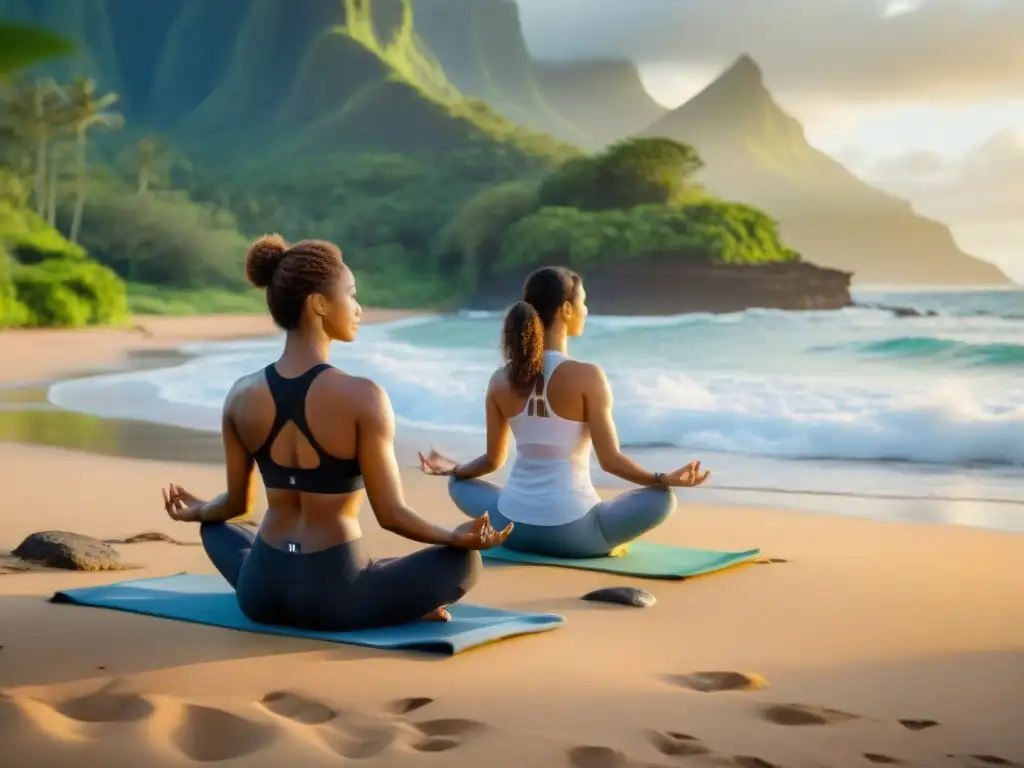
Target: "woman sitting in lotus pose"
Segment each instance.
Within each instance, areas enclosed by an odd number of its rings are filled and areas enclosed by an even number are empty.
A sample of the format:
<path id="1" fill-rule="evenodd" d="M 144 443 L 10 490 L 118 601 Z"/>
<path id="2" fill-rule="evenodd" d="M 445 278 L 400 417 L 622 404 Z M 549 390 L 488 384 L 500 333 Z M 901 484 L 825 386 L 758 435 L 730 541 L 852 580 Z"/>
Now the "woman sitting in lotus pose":
<path id="1" fill-rule="evenodd" d="M 163 492 L 165 511 L 174 520 L 199 523 L 202 543 L 211 562 L 235 590 L 242 613 L 255 622 L 327 631 L 344 631 L 403 623 L 419 619 L 448 620 L 445 606 L 461 599 L 477 580 L 482 565 L 478 551 L 502 544 L 512 527 L 496 532 L 484 516 L 450 531 L 422 520 L 404 501 L 393 445 L 394 417 L 387 394 L 374 382 L 347 374 L 327 363 L 331 341 L 354 342 L 361 317 L 353 276 L 334 245 L 320 241 L 302 241 L 289 248 L 278 235 L 258 239 L 246 257 L 250 281 L 265 290 L 270 314 L 286 335 L 283 353 L 276 362 L 235 382 L 225 401 L 222 423 L 227 472 L 227 493 L 205 502 L 174 483 Z M 358 515 L 364 488 L 380 526 L 405 538 L 435 546 L 389 561 L 372 561 L 364 550 Z M 268 508 L 258 532 L 228 521 L 250 514 L 255 500 L 254 468 L 258 466 L 267 490 Z"/>
<path id="2" fill-rule="evenodd" d="M 524 284 L 523 300 L 511 308 L 504 322 L 502 346 L 506 364 L 492 375 L 486 396 L 487 452 L 469 463 L 458 465 L 435 452 L 420 458 L 424 473 L 450 476 L 449 493 L 461 511 L 472 518 L 488 515 L 498 529 L 515 523 L 515 528 L 504 544 L 505 548 L 553 557 L 584 558 L 605 556 L 661 524 L 673 511 L 677 502 L 672 487 L 692 487 L 700 484 L 710 475 L 696 462 L 667 473 L 649 472 L 621 452 L 612 415 L 612 392 L 600 366 L 571 359 L 567 354 L 567 339 L 582 334 L 587 314 L 586 295 L 580 276 L 564 268 L 544 268 L 533 273 Z M 643 487 L 602 502 L 591 481 L 590 460 L 592 444 L 603 470 Z M 500 469 L 506 461 L 510 428 L 516 440 L 516 458 L 505 489 L 479 478 Z"/>

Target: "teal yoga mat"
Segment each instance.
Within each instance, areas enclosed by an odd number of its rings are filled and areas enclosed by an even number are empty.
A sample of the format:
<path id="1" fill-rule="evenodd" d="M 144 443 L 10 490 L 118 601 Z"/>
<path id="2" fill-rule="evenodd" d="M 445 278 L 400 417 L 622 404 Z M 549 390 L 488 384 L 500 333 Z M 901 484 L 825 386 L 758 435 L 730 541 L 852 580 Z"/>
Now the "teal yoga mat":
<path id="1" fill-rule="evenodd" d="M 570 559 L 528 554 L 510 550 L 500 547 L 482 552 L 483 557 L 490 560 L 529 565 L 541 565 L 597 571 L 621 575 L 655 579 L 677 580 L 718 571 L 753 560 L 760 555 L 760 549 L 732 552 L 683 548 L 644 542 L 636 542 L 628 545 L 626 555 L 611 557 Z"/>
<path id="2" fill-rule="evenodd" d="M 451 622 L 418 622 L 384 628 L 336 633 L 317 632 L 254 623 L 242 615 L 231 587 L 219 575 L 179 574 L 173 576 L 135 580 L 57 592 L 50 601 L 113 609 L 243 631 L 320 640 L 327 642 L 394 650 L 415 650 L 450 655 L 505 638 L 555 629 L 564 623 L 564 618 L 555 614 L 523 613 L 459 603 L 449 607 Z"/>

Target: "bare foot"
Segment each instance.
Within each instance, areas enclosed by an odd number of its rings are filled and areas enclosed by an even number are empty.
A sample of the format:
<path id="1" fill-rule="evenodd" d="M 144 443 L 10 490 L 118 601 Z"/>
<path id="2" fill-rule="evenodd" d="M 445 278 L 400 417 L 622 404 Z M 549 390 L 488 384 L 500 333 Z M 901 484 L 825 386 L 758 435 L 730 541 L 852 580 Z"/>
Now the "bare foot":
<path id="1" fill-rule="evenodd" d="M 451 616 L 445 607 L 440 607 L 422 617 L 422 621 L 443 622 L 447 622 L 451 620 Z"/>

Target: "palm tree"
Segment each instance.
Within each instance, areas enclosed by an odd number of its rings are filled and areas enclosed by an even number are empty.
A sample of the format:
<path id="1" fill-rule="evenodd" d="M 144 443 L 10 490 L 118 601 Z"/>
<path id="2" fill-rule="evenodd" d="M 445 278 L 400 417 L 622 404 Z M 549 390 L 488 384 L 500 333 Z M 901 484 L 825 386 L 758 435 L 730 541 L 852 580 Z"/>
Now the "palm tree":
<path id="1" fill-rule="evenodd" d="M 57 145 L 69 117 L 65 91 L 52 80 L 35 81 L 21 78 L 14 80 L 4 92 L 3 107 L 3 122 L 0 132 L 8 147 L 12 167 L 17 160 L 26 173 L 30 168 L 33 178 L 33 196 L 36 212 L 51 219 L 55 193 Z"/>
<path id="2" fill-rule="evenodd" d="M 77 162 L 76 200 L 69 238 L 73 242 L 77 243 L 80 232 L 87 188 L 87 147 L 89 131 L 94 129 L 109 130 L 117 130 L 123 126 L 124 118 L 120 113 L 108 111 L 119 99 L 116 93 L 97 95 L 95 81 L 90 78 L 77 76 L 68 89 L 68 97 L 70 113 L 69 120 L 75 135 Z"/>
<path id="3" fill-rule="evenodd" d="M 48 178 L 45 185 L 47 192 L 44 208 L 47 221 L 51 227 L 55 226 L 56 218 L 58 176 L 62 151 L 66 144 L 67 135 L 71 126 L 72 112 L 67 88 L 61 86 L 52 80 L 47 80 L 46 87 L 49 98 L 44 111 L 44 120 L 47 126 L 48 143 L 48 155 L 46 161 Z"/>
<path id="4" fill-rule="evenodd" d="M 131 150 L 130 159 L 137 177 L 137 195 L 141 196 L 147 193 L 150 183 L 166 177 L 170 170 L 171 162 L 169 150 L 165 140 L 158 136 L 147 136 L 138 140 Z"/>
<path id="5" fill-rule="evenodd" d="M 40 214 L 44 212 L 46 171 L 45 166 L 48 130 L 45 118 L 46 96 L 44 85 L 40 82 L 23 79 L 16 79 L 7 90 L 5 108 L 5 128 L 13 143 L 19 147 L 22 153 L 32 153 L 28 156 L 22 155 L 23 168 L 28 165 L 32 167 L 34 181 L 33 196 L 36 212 Z"/>

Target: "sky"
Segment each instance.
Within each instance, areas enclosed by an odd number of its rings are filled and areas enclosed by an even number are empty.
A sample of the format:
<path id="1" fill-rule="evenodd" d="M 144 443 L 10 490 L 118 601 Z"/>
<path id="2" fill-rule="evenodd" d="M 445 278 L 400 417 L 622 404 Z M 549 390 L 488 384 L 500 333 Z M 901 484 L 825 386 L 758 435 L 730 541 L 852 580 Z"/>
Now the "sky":
<path id="1" fill-rule="evenodd" d="M 910 200 L 918 211 L 950 224 L 962 248 L 1000 265 L 1011 277 L 1024 282 L 1024 0 L 518 0 L 528 45 L 536 58 L 561 61 L 597 57 L 626 57 L 638 63 L 647 90 L 657 101 L 674 108 L 695 94 L 741 54 L 749 54 L 761 65 L 766 84 L 782 107 L 803 122 L 809 141 L 873 184 Z"/>

